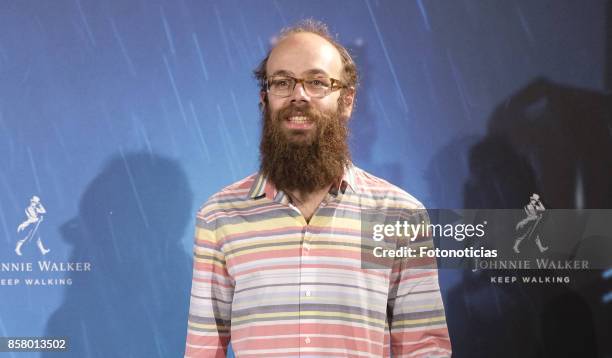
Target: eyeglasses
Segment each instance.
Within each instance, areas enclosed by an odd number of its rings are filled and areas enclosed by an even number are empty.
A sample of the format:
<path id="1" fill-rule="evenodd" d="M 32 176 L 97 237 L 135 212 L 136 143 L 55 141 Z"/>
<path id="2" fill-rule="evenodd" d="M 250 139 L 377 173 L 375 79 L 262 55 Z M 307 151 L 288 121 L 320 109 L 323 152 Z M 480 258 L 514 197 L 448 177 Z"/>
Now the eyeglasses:
<path id="1" fill-rule="evenodd" d="M 295 88 L 296 84 L 301 83 L 307 95 L 316 98 L 321 98 L 327 96 L 332 92 L 342 88 L 346 88 L 346 86 L 339 80 L 323 76 L 316 76 L 299 79 L 294 77 L 282 75 L 284 76 L 272 76 L 266 79 L 266 83 L 265 83 L 267 92 L 273 95 L 281 97 L 287 97 L 291 95 Z"/>

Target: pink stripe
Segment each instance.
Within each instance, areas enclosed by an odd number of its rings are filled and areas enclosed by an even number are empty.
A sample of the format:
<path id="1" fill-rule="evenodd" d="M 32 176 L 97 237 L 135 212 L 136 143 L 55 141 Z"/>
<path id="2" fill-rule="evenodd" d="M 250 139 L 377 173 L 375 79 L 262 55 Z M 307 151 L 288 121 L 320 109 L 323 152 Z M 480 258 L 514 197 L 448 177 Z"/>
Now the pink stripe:
<path id="1" fill-rule="evenodd" d="M 286 234 L 299 234 L 302 230 L 297 226 L 290 226 L 288 227 L 283 227 L 276 229 L 260 230 L 256 230 L 245 232 L 238 233 L 230 235 L 224 235 L 222 241 L 218 241 L 221 243 L 224 243 L 229 241 L 238 240 L 242 238 L 250 238 L 263 236 L 267 236 Z"/>
<path id="2" fill-rule="evenodd" d="M 244 254 L 230 255 L 227 256 L 227 263 L 231 265 L 237 265 L 260 260 L 284 258 L 294 258 L 307 255 L 301 255 L 302 248 L 291 248 L 293 249 L 274 250 L 270 250 Z M 308 256 L 317 257 L 338 257 L 347 258 L 355 260 L 361 260 L 361 253 L 340 249 L 324 248 L 326 249 L 311 249 Z"/>
<path id="3" fill-rule="evenodd" d="M 407 275 L 399 281 L 401 282 L 399 283 L 405 282 L 411 280 L 420 279 L 426 277 L 433 277 L 437 276 L 437 273 L 432 271 L 426 271 L 420 273 Z"/>
<path id="4" fill-rule="evenodd" d="M 289 269 L 309 268 L 332 269 L 336 269 L 348 271 L 358 272 L 367 276 L 381 277 L 386 279 L 390 276 L 382 272 L 374 271 L 373 270 L 365 271 L 359 268 L 352 267 L 348 266 L 337 265 L 321 264 L 304 264 L 300 265 L 277 265 L 262 267 L 258 267 L 238 272 L 234 275 L 235 279 L 253 272 L 272 271 L 278 270 Z"/>
<path id="5" fill-rule="evenodd" d="M 440 337 L 447 339 L 448 335 L 447 327 L 433 329 L 424 327 L 420 330 L 412 331 L 405 331 L 393 332 L 391 335 L 395 342 L 404 342 L 408 344 L 421 340 L 427 336 Z"/>
<path id="6" fill-rule="evenodd" d="M 249 262 L 256 260 L 261 260 L 281 258 L 294 258 L 299 255 L 300 248 L 294 248 L 296 249 L 273 250 L 269 250 L 260 252 L 238 255 L 230 255 L 226 258 L 227 264 L 231 266 Z"/>
<path id="7" fill-rule="evenodd" d="M 355 340 L 356 336 L 352 334 L 347 335 L 343 338 L 330 337 L 308 336 L 310 343 L 305 343 L 306 334 L 302 334 L 301 337 L 293 337 L 287 338 L 278 336 L 269 338 L 248 339 L 243 341 L 231 343 L 237 351 L 254 350 L 268 350 L 298 348 L 298 347 L 322 349 L 344 349 L 362 352 L 370 352 L 377 355 L 382 355 L 382 345 L 360 340 Z"/>
<path id="8" fill-rule="evenodd" d="M 284 324 L 281 323 L 272 325 L 262 325 L 253 327 L 235 328 L 232 329 L 232 337 L 237 340 L 247 337 L 260 336 L 296 335 L 297 334 L 308 335 L 312 334 L 335 335 L 343 335 L 349 337 L 361 338 L 375 341 L 382 342 L 384 338 L 384 332 L 376 330 L 354 326 L 350 323 L 344 324 L 311 323 L 295 324 Z"/>
<path id="9" fill-rule="evenodd" d="M 213 214 L 208 217 L 208 220 L 215 220 L 221 218 L 229 218 L 239 216 L 246 217 L 257 214 L 279 210 L 280 209 L 276 207 L 266 206 L 256 207 L 252 209 L 240 211 L 236 210 L 220 211 L 217 213 Z"/>
<path id="10" fill-rule="evenodd" d="M 206 279 L 194 278 L 193 281 L 203 283 L 210 283 L 217 286 L 221 286 L 227 288 L 231 288 L 234 286 L 224 284 L 218 281 Z"/>

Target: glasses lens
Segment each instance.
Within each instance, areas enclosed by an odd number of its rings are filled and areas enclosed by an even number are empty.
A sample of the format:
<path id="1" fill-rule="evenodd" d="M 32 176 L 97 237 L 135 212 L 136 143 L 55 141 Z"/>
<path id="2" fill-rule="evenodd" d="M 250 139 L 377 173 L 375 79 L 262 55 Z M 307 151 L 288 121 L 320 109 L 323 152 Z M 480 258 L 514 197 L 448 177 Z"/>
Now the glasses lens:
<path id="1" fill-rule="evenodd" d="M 327 77 L 315 77 L 311 78 L 307 78 L 300 82 L 304 83 L 304 88 L 307 94 L 312 97 L 323 97 L 329 94 L 332 88 L 332 80 Z M 275 76 L 268 79 L 268 90 L 271 94 L 283 97 L 290 96 L 296 85 L 296 79 L 291 77 Z"/>
<path id="2" fill-rule="evenodd" d="M 268 80 L 268 87 L 270 92 L 275 95 L 282 96 L 286 96 L 290 95 L 295 83 L 294 79 L 286 77 L 273 77 Z"/>
<path id="3" fill-rule="evenodd" d="M 307 93 L 312 96 L 319 97 L 325 96 L 329 93 L 331 86 L 331 80 L 328 78 L 322 77 L 313 78 L 305 79 L 304 84 L 305 82 L 305 88 Z"/>

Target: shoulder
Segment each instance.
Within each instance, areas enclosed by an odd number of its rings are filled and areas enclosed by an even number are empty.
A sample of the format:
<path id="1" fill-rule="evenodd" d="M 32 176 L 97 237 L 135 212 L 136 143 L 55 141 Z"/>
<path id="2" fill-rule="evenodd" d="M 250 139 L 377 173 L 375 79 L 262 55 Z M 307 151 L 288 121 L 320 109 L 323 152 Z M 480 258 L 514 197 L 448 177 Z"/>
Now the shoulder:
<path id="1" fill-rule="evenodd" d="M 380 178 L 357 167 L 353 167 L 356 187 L 356 192 L 364 196 L 371 197 L 382 206 L 389 207 L 387 206 L 400 207 L 407 209 L 423 209 L 425 208 L 423 204 L 411 194 L 384 179 Z"/>
<path id="2" fill-rule="evenodd" d="M 223 188 L 214 194 L 205 202 L 200 207 L 197 214 L 198 218 L 206 220 L 216 213 L 236 207 L 249 200 L 249 194 L 254 183 L 257 178 L 258 174 L 254 173 L 242 179 Z"/>

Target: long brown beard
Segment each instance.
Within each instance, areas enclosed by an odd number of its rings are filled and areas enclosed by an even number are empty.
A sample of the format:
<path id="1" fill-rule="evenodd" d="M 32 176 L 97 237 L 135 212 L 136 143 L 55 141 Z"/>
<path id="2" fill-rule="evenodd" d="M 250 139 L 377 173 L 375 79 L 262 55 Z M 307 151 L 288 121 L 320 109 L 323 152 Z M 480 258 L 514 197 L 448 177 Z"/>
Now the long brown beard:
<path id="1" fill-rule="evenodd" d="M 290 106 L 279 110 L 273 117 L 266 106 L 263 115 L 263 128 L 260 146 L 261 171 L 275 185 L 278 190 L 289 191 L 297 190 L 301 193 L 310 193 L 318 189 L 324 188 L 342 177 L 345 169 L 350 162 L 350 153 L 348 143 L 348 136 L 349 132 L 345 118 L 341 116 L 342 106 L 339 104 L 337 112 L 321 112 L 307 106 L 298 108 Z M 299 140 L 291 140 L 281 127 L 283 117 L 295 110 L 299 110 L 303 112 L 314 121 L 316 128 L 311 138 L 304 137 Z"/>

